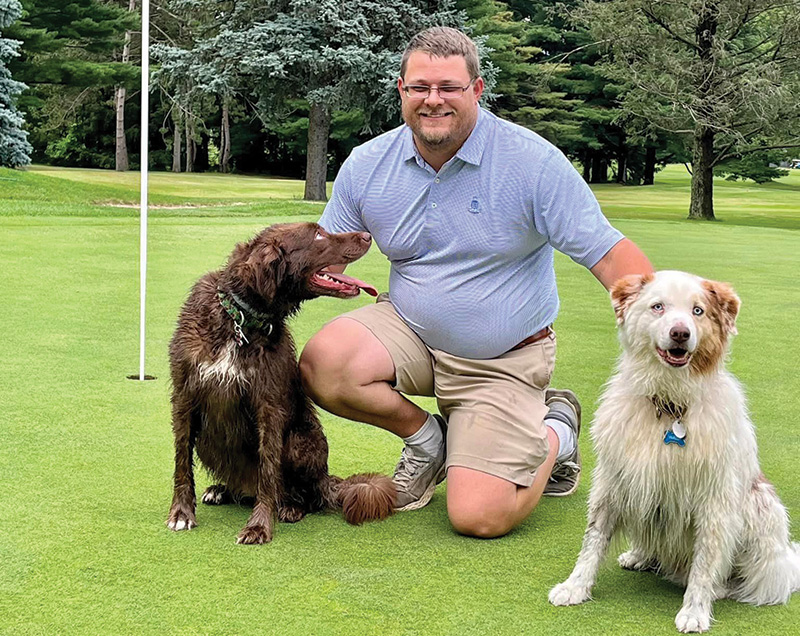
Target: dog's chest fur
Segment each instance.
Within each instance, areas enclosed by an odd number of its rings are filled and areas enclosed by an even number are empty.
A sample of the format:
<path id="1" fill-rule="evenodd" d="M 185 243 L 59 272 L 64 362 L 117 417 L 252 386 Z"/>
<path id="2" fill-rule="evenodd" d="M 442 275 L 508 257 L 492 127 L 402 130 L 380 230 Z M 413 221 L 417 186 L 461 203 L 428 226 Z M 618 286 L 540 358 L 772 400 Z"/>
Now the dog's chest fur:
<path id="1" fill-rule="evenodd" d="M 294 406 L 289 398 L 298 383 L 293 341 L 287 331 L 281 330 L 278 339 L 273 342 L 258 334 L 250 334 L 250 343 L 240 347 L 232 338 L 212 350 L 199 341 L 193 347 L 196 356 L 192 365 L 198 403 L 196 409 L 196 449 L 199 459 L 214 477 L 243 493 L 254 493 L 258 461 L 257 450 L 259 437 L 252 397 L 252 391 L 263 391 L 270 395 L 270 411 L 278 426 L 283 427 L 290 420 Z"/>
<path id="2" fill-rule="evenodd" d="M 744 500 L 745 488 L 758 475 L 754 435 L 740 398 L 732 389 L 731 379 L 720 375 L 717 382 L 710 382 L 686 408 L 682 421 L 686 431 L 686 445 L 664 444 L 664 434 L 674 419 L 665 413 L 659 418 L 650 397 L 630 395 L 631 380 L 618 375 L 611 381 L 596 413 L 592 431 L 597 457 L 596 479 L 610 483 L 611 499 L 618 512 L 622 531 L 635 544 L 658 556 L 661 563 L 676 573 L 685 572 L 691 558 L 694 535 L 693 521 L 702 507 L 725 505 Z M 719 497 L 726 492 L 725 504 Z"/>
<path id="3" fill-rule="evenodd" d="M 249 385 L 251 380 L 248 373 L 242 367 L 239 360 L 239 348 L 234 341 L 230 341 L 227 345 L 216 357 L 200 361 L 197 366 L 198 373 L 200 382 L 209 387 L 220 387 L 225 388 L 234 385 Z"/>

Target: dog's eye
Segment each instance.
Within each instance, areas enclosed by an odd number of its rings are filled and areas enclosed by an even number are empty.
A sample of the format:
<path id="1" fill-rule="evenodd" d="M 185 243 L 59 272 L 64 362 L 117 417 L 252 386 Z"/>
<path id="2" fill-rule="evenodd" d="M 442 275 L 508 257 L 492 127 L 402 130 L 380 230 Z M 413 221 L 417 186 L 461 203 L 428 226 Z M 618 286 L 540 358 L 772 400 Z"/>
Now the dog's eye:
<path id="1" fill-rule="evenodd" d="M 319 232 L 318 231 L 315 235 L 314 239 L 317 240 L 324 239 L 325 237 Z"/>
<path id="2" fill-rule="evenodd" d="M 693 314 L 697 316 L 700 316 L 704 314 L 704 309 L 698 306 L 693 307 Z"/>
<path id="3" fill-rule="evenodd" d="M 660 313 L 664 311 L 664 305 L 661 303 L 656 303 L 651 306 L 652 310 L 657 313 Z"/>

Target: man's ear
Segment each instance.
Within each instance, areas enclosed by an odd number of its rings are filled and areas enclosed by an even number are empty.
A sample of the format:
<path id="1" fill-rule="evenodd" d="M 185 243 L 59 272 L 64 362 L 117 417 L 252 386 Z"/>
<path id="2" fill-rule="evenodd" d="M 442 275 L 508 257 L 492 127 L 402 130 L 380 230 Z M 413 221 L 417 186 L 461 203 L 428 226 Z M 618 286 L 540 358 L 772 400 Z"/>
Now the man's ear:
<path id="1" fill-rule="evenodd" d="M 636 299 L 645 285 L 652 280 L 653 274 L 631 274 L 618 279 L 612 286 L 610 292 L 611 301 L 616 316 L 617 324 L 621 325 L 624 321 L 625 314 L 630 306 Z"/>
<path id="2" fill-rule="evenodd" d="M 724 331 L 734 336 L 737 332 L 735 323 L 741 305 L 741 301 L 729 284 L 715 281 L 705 280 L 701 283 L 705 291 L 710 305 L 712 309 L 711 313 L 718 319 Z"/>

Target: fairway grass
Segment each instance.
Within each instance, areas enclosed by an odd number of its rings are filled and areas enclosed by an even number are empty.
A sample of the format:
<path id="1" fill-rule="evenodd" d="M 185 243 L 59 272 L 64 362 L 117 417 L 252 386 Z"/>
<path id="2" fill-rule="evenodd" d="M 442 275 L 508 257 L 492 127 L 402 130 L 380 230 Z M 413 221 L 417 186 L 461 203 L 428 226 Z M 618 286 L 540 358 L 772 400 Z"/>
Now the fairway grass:
<path id="1" fill-rule="evenodd" d="M 573 608 L 554 608 L 547 601 L 548 589 L 568 576 L 579 550 L 594 459 L 588 433 L 581 438 L 585 474 L 577 493 L 566 499 L 544 499 L 532 516 L 507 537 L 489 542 L 459 537 L 448 526 L 443 483 L 427 508 L 356 528 L 346 525 L 339 514 L 314 514 L 296 525 L 280 524 L 270 546 L 236 546 L 234 538 L 249 516 L 247 508 L 198 506 L 198 529 L 172 534 L 164 525 L 171 498 L 172 455 L 167 350 L 177 313 L 192 283 L 205 271 L 219 267 L 234 245 L 273 221 L 316 220 L 321 207 L 299 201 L 302 183 L 244 177 L 164 174 L 152 197 L 164 205 L 194 205 L 190 208 L 154 210 L 150 225 L 147 371 L 158 379 L 142 383 L 124 379 L 138 370 L 138 224 L 136 210 L 106 206 L 105 201 L 134 202 L 137 180 L 130 174 L 37 168 L 26 172 L 0 170 L 0 236 L 3 354 L 0 358 L 0 634 L 34 634 L 385 635 L 390 636 L 676 634 L 673 621 L 681 603 L 682 591 L 650 574 L 620 571 L 612 558 L 600 574 L 592 602 Z M 729 366 L 744 383 L 757 429 L 762 466 L 800 528 L 799 427 L 800 379 L 797 372 L 800 251 L 800 173 L 767 187 L 717 182 L 719 223 L 686 222 L 688 181 L 682 168 L 669 168 L 653 189 L 603 186 L 595 190 L 615 225 L 644 248 L 658 268 L 683 269 L 732 283 L 744 301 Z M 609 301 L 591 274 L 559 255 L 556 264 L 562 307 L 558 322 L 559 346 L 555 385 L 572 387 L 582 399 L 587 433 L 601 385 L 611 373 L 618 349 Z M 332 472 L 392 471 L 401 443 L 386 432 L 321 414 L 330 443 Z M 760 636 L 798 633 L 800 594 L 788 606 L 755 608 L 728 601 L 716 602 L 712 634 Z M 299 347 L 330 317 L 372 301 L 361 296 L 351 301 L 322 298 L 306 304 L 291 324 Z M 389 264 L 374 248 L 347 271 L 386 290 Z M 211 482 L 202 471 L 197 471 L 198 492 Z"/>

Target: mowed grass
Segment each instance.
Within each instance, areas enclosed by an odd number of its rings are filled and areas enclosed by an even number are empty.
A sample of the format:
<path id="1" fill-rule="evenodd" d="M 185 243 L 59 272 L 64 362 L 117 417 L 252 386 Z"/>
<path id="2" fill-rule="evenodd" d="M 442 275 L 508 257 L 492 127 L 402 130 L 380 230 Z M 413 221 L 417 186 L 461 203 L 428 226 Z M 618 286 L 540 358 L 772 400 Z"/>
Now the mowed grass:
<path id="1" fill-rule="evenodd" d="M 427 508 L 354 529 L 335 514 L 314 515 L 295 525 L 280 524 L 271 546 L 247 547 L 233 544 L 250 511 L 244 507 L 198 508 L 198 529 L 176 535 L 163 526 L 171 498 L 172 448 L 166 349 L 178 311 L 194 279 L 223 263 L 234 244 L 274 221 L 315 220 L 322 208 L 298 201 L 303 184 L 228 176 L 190 175 L 187 184 L 153 181 L 153 200 L 179 205 L 189 202 L 205 207 L 154 211 L 150 226 L 147 371 L 158 380 L 142 383 L 124 379 L 138 370 L 138 229 L 136 210 L 100 205 L 108 200 L 135 202 L 136 177 L 105 172 L 36 169 L 26 172 L 0 170 L 0 242 L 3 343 L 0 400 L 0 634 L 348 634 L 413 635 L 510 634 L 673 634 L 682 591 L 652 575 L 620 571 L 612 559 L 600 574 L 593 602 L 574 608 L 554 608 L 546 601 L 548 588 L 568 576 L 580 546 L 593 457 L 589 435 L 581 437 L 586 475 L 575 497 L 545 500 L 522 526 L 501 540 L 481 541 L 456 536 L 447 523 L 444 483 Z M 658 268 L 680 268 L 733 283 L 744 302 L 729 366 L 746 386 L 758 435 L 762 465 L 796 522 L 800 517 L 800 483 L 798 479 L 800 387 L 797 371 L 800 241 L 800 180 L 797 175 L 767 187 L 717 182 L 717 208 L 723 221 L 714 224 L 684 222 L 689 179 L 674 167 L 652 188 L 601 187 L 596 191 L 613 223 L 644 248 Z M 582 399 L 587 424 L 618 351 L 613 318 L 605 293 L 589 273 L 559 255 L 556 265 L 562 301 L 556 385 L 573 387 Z M 392 471 L 401 443 L 385 432 L 323 414 L 333 472 Z M 727 601 L 715 603 L 714 635 L 795 633 L 800 618 L 800 598 L 786 606 L 755 608 Z M 330 317 L 370 301 L 367 297 L 349 301 L 322 299 L 306 304 L 292 325 L 299 347 Z M 389 263 L 375 249 L 351 267 L 352 273 L 386 290 Z M 773 227 L 756 226 L 755 208 L 766 215 L 774 204 Z M 198 492 L 211 482 L 198 470 Z"/>

